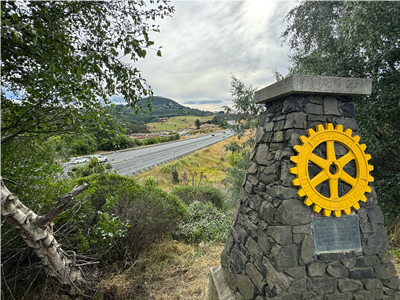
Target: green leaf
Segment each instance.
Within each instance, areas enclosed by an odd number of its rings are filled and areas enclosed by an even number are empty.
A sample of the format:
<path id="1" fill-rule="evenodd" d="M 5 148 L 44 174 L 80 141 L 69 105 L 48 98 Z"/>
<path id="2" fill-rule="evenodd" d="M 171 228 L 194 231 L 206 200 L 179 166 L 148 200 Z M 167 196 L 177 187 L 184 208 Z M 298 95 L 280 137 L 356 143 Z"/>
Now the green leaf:
<path id="1" fill-rule="evenodd" d="M 162 57 L 161 51 L 159 49 L 157 52 L 157 56 Z"/>

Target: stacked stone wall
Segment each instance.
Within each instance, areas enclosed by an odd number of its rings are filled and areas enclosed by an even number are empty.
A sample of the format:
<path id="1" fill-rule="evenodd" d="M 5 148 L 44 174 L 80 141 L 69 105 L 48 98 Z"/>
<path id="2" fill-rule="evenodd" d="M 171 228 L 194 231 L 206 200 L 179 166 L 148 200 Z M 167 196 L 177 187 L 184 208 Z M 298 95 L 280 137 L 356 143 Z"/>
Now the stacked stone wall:
<path id="1" fill-rule="evenodd" d="M 367 202 L 360 202 L 361 209 L 351 212 L 358 216 L 361 237 L 362 251 L 331 253 L 315 255 L 313 231 L 311 217 L 316 215 L 311 208 L 303 204 L 303 198 L 297 196 L 298 187 L 293 186 L 291 181 L 296 177 L 289 172 L 294 165 L 289 158 L 296 155 L 293 146 L 300 145 L 299 136 L 307 135 L 306 130 L 327 123 L 340 124 L 353 130 L 353 136 L 358 131 L 352 99 L 345 96 L 327 96 L 295 94 L 266 103 L 266 110 L 261 117 L 255 144 L 253 149 L 234 218 L 227 241 L 221 255 L 221 262 L 228 285 L 238 300 L 244 299 L 248 300 L 277 299 L 285 300 L 306 299 L 331 300 L 364 299 L 400 299 L 399 287 L 400 283 L 388 252 L 388 241 L 382 213 L 377 204 L 377 196 L 371 183 L 372 193 L 366 193 Z"/>

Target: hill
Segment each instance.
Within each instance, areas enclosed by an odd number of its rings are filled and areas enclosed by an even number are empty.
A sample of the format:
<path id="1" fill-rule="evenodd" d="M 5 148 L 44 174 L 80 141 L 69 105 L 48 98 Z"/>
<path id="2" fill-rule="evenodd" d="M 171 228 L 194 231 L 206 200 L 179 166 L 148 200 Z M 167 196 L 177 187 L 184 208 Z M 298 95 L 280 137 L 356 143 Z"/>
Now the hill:
<path id="1" fill-rule="evenodd" d="M 182 105 L 171 99 L 158 96 L 154 96 L 151 101 L 152 111 L 149 110 L 145 113 L 141 111 L 136 115 L 135 110 L 128 105 L 117 105 L 114 109 L 113 114 L 117 117 L 134 124 L 139 123 L 143 124 L 153 122 L 160 118 L 168 118 L 172 117 L 189 115 L 196 116 L 210 116 L 214 114 L 213 112 L 190 108 Z M 145 98 L 141 100 L 141 105 L 146 108 L 147 106 L 146 102 L 149 98 Z"/>

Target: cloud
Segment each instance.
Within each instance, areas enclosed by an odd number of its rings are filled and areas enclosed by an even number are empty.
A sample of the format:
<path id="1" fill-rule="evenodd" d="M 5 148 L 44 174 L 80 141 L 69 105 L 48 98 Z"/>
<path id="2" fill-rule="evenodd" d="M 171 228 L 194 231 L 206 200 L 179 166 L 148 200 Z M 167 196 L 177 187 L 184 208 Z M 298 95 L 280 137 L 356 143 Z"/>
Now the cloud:
<path id="1" fill-rule="evenodd" d="M 160 27 L 161 33 L 151 33 L 150 38 L 155 41 L 155 49 L 162 45 L 162 57 L 156 57 L 156 51 L 148 51 L 146 58 L 135 64 L 152 87 L 155 95 L 160 95 L 174 100 L 182 104 L 196 105 L 196 108 L 202 109 L 207 105 L 208 109 L 220 110 L 222 105 L 231 105 L 230 86 L 231 74 L 233 74 L 247 85 L 251 84 L 256 87 L 262 88 L 275 82 L 272 70 L 276 68 L 280 72 L 286 74 L 286 70 L 289 66 L 288 57 L 288 46 L 281 46 L 280 36 L 286 26 L 283 22 L 285 15 L 295 6 L 296 2 L 276 1 L 178 1 L 171 4 L 175 6 L 175 12 L 173 16 L 156 22 Z M 224 102 L 216 103 L 207 103 L 202 99 L 219 99 Z"/>

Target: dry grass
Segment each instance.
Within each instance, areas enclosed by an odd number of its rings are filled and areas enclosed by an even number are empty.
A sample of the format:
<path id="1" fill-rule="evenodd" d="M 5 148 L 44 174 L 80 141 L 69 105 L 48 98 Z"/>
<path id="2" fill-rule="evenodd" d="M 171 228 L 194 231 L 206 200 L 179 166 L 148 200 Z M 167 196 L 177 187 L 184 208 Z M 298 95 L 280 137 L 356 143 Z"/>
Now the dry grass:
<path id="1" fill-rule="evenodd" d="M 226 176 L 225 170 L 229 167 L 229 165 L 225 158 L 226 153 L 224 147 L 226 145 L 233 141 L 235 141 L 241 144 L 247 140 L 246 136 L 239 140 L 235 137 L 232 137 L 206 148 L 197 151 L 189 156 L 189 159 L 199 163 L 200 166 L 192 165 L 188 166 L 184 164 L 181 166 L 177 166 L 177 170 L 181 179 L 186 170 L 186 172 L 191 180 L 190 172 L 198 174 L 196 175 L 194 180 L 196 184 L 199 182 L 201 171 L 207 178 L 202 180 L 202 184 L 207 183 L 218 187 L 222 186 L 222 181 Z M 140 174 L 135 178 L 140 179 L 148 176 L 152 176 L 156 178 L 158 182 L 158 187 L 169 193 L 174 187 L 183 185 L 183 182 L 179 183 L 173 183 L 171 173 L 162 173 L 161 170 L 162 165 L 149 171 Z M 176 164 L 178 160 L 170 163 L 171 164 Z M 190 186 L 192 182 L 190 179 Z"/>
<path id="2" fill-rule="evenodd" d="M 172 240 L 166 240 L 154 245 L 142 254 L 132 267 L 123 273 L 102 281 L 101 285 L 104 293 L 112 299 L 137 299 L 156 300 L 183 299 L 187 300 L 208 299 L 208 280 L 209 268 L 220 265 L 220 254 L 223 248 L 223 244 L 202 244 L 195 246 Z"/>

